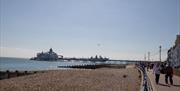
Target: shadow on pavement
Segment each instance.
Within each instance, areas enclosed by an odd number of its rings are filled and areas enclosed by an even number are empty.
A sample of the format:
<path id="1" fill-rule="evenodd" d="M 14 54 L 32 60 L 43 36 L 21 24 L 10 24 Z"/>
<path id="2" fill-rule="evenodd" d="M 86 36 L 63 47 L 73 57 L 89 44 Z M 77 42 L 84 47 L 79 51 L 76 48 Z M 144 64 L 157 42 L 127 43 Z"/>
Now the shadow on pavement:
<path id="1" fill-rule="evenodd" d="M 165 84 L 159 83 L 159 85 L 164 86 L 170 87 L 170 86 Z"/>
<path id="2" fill-rule="evenodd" d="M 180 87 L 180 85 L 174 85 L 172 86 Z"/>

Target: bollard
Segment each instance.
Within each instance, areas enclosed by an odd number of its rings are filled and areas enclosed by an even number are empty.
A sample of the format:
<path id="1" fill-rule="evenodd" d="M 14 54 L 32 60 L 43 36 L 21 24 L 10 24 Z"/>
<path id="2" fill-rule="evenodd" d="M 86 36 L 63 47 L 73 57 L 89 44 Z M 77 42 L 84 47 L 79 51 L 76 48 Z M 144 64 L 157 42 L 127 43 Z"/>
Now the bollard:
<path id="1" fill-rule="evenodd" d="M 8 78 L 10 78 L 9 73 L 10 75 L 9 70 L 6 71 L 7 77 Z"/>
<path id="2" fill-rule="evenodd" d="M 23 72 L 26 74 L 24 75 L 27 75 L 27 71 Z"/>
<path id="3" fill-rule="evenodd" d="M 18 70 L 15 71 L 17 77 L 18 75 L 19 77 L 19 73 Z"/>

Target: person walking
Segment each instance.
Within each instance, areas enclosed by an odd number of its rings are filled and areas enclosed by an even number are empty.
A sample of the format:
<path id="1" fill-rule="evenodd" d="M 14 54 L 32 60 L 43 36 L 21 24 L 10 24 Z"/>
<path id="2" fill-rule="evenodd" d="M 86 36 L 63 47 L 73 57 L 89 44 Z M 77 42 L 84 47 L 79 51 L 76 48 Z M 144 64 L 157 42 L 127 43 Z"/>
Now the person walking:
<path id="1" fill-rule="evenodd" d="M 153 74 L 155 74 L 155 78 L 156 84 L 159 84 L 160 72 L 160 63 L 159 63 L 155 64 L 155 66 L 153 68 Z"/>
<path id="2" fill-rule="evenodd" d="M 171 64 L 168 64 L 165 69 L 165 81 L 167 85 L 168 83 L 168 79 L 169 77 L 170 84 L 173 85 L 173 78 L 172 80 L 173 74 L 173 68 L 169 65 Z"/>

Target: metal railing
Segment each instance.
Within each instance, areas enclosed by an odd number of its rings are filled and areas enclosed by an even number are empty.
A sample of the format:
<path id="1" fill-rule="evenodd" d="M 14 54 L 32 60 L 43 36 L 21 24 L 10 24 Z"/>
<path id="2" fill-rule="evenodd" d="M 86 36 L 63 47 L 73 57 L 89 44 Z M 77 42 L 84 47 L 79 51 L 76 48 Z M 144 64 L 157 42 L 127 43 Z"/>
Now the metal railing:
<path id="1" fill-rule="evenodd" d="M 140 91 L 153 91 L 152 87 L 151 82 L 148 76 L 144 65 L 138 65 L 138 68 L 141 72 L 142 78 L 142 82 L 141 80 L 142 84 L 141 82 L 141 87 Z"/>

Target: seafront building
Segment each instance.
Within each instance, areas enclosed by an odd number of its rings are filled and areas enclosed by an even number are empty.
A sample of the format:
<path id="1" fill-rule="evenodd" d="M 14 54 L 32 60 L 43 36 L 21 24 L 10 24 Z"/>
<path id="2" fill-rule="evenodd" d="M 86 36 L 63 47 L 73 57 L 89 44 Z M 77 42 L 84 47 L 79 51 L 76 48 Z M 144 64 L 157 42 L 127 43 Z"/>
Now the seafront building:
<path id="1" fill-rule="evenodd" d="M 174 68 L 176 68 L 180 69 L 180 35 L 177 35 L 176 38 L 175 45 L 168 50 L 168 55 L 167 62 L 171 64 Z"/>
<path id="2" fill-rule="evenodd" d="M 37 53 L 36 61 L 37 60 L 48 60 L 46 61 L 51 60 L 58 60 L 58 55 L 54 52 L 53 51 L 51 47 L 49 51 L 44 53 L 45 52 Z"/>

